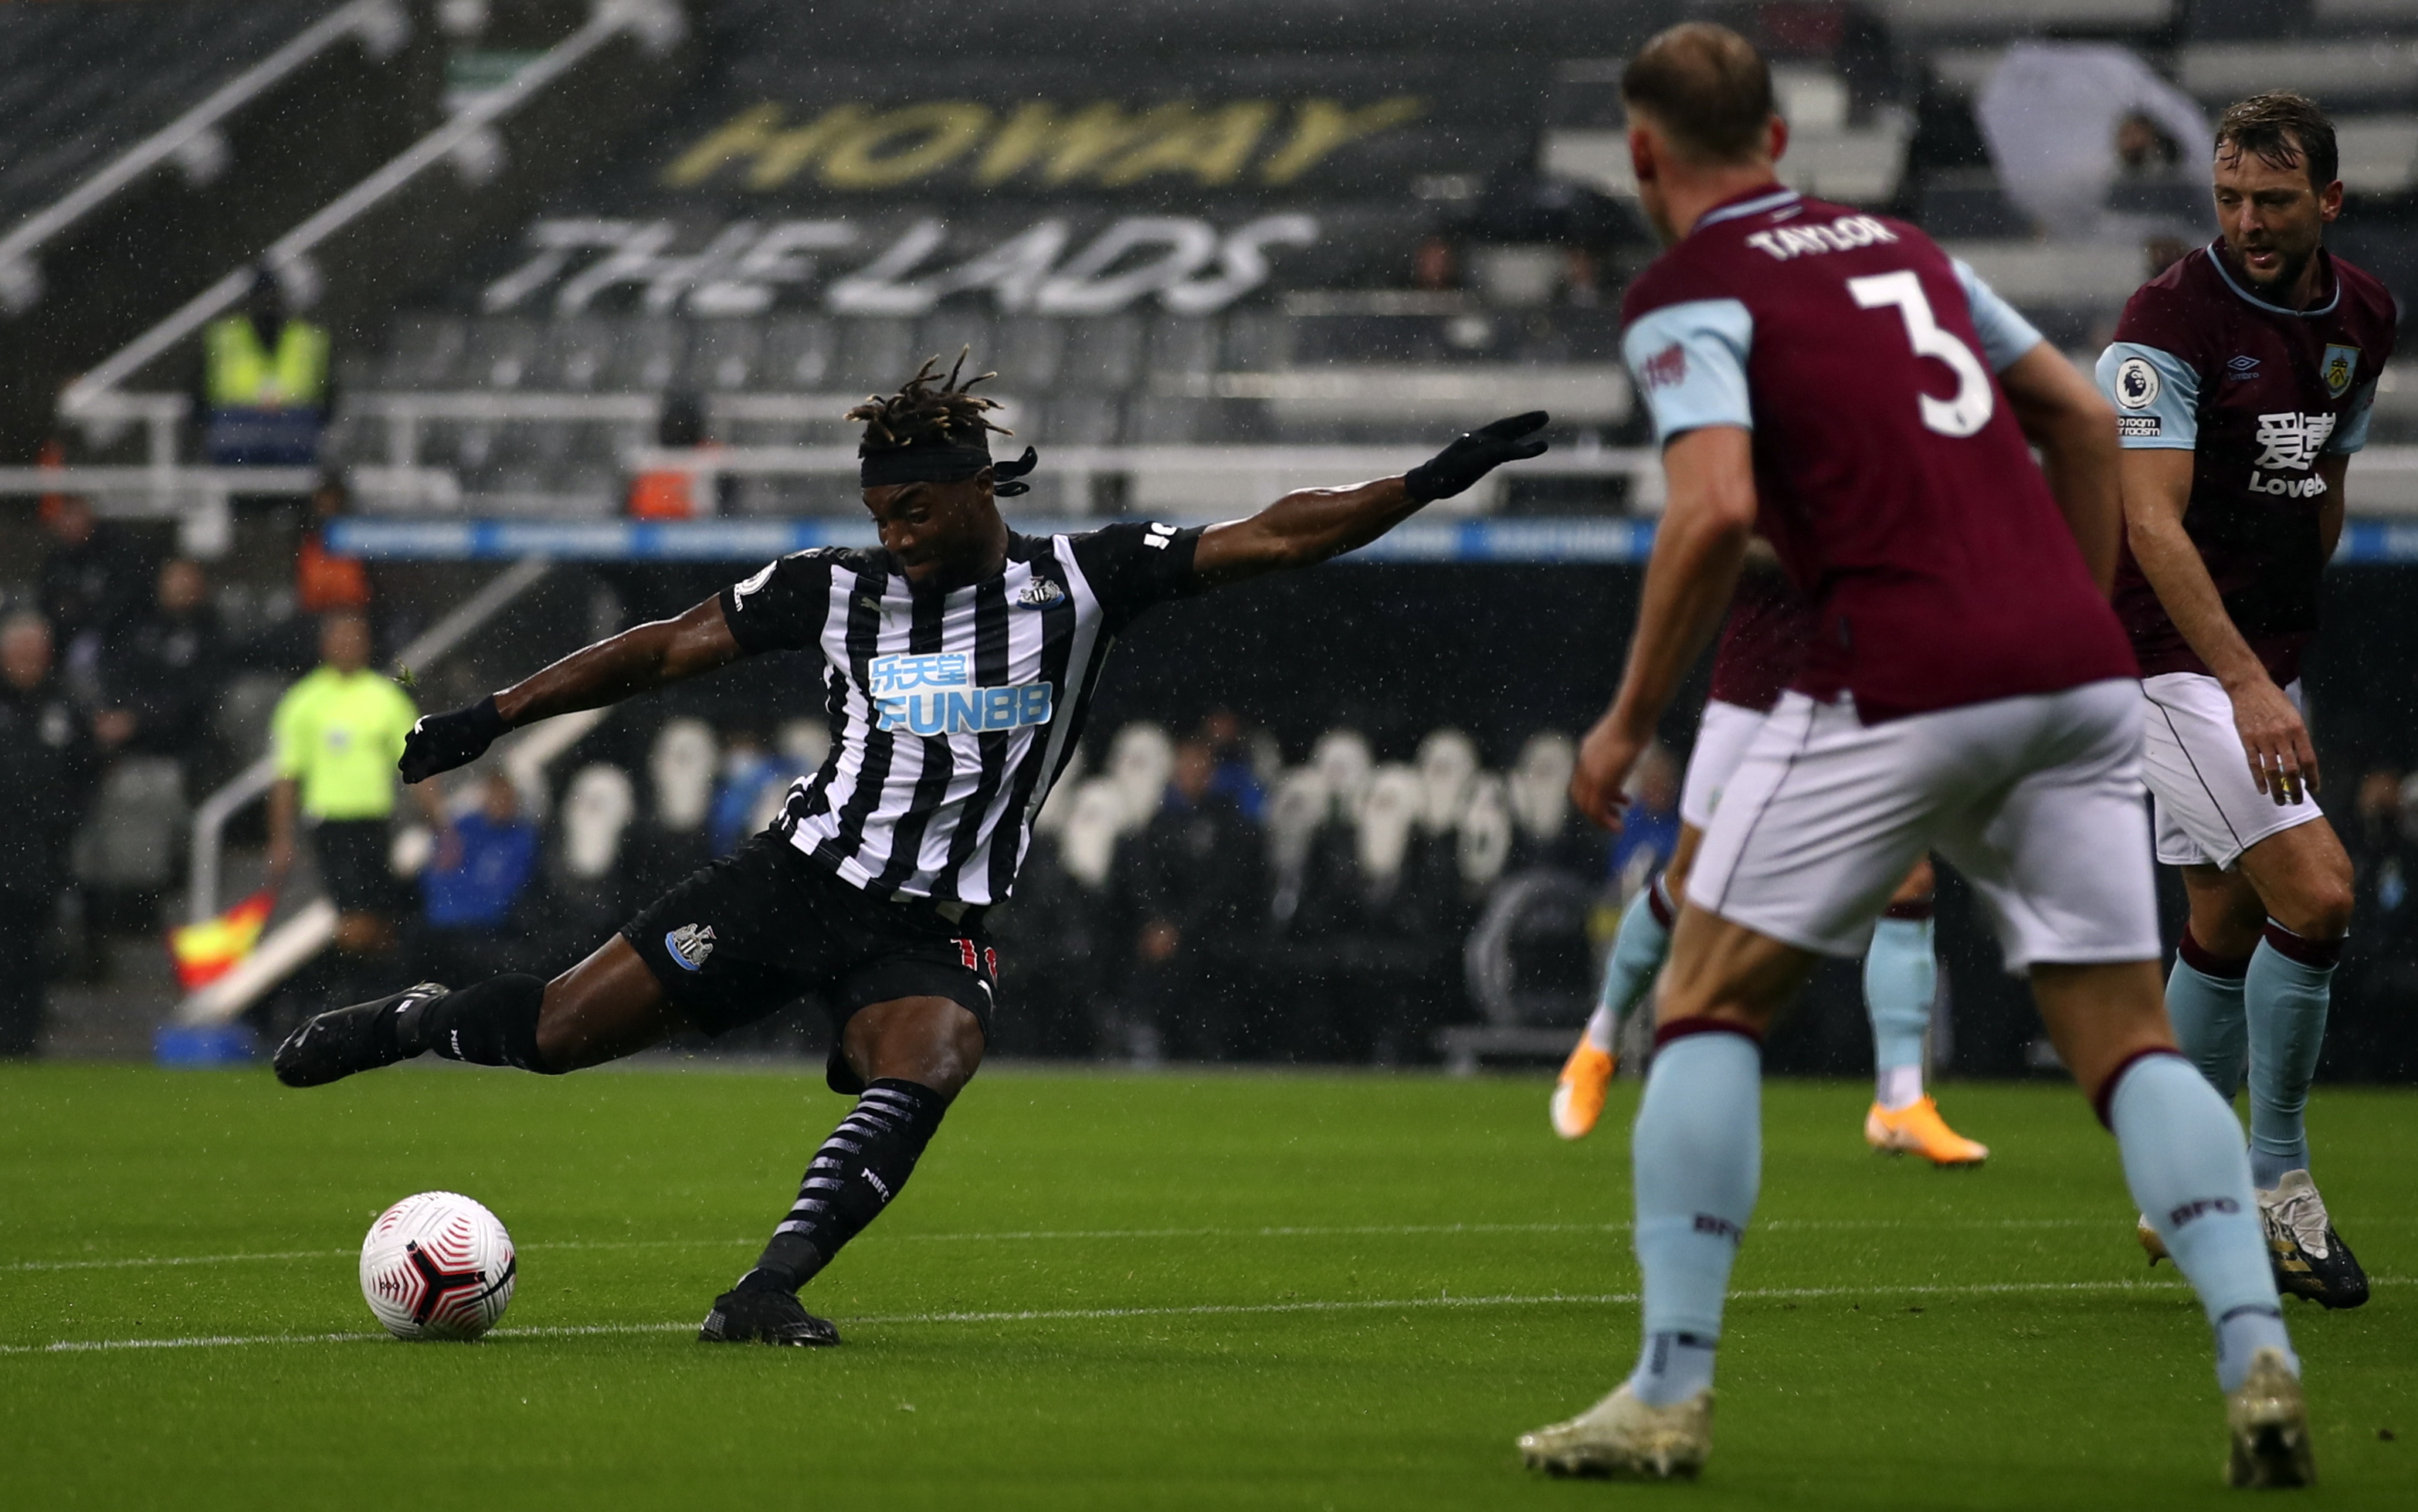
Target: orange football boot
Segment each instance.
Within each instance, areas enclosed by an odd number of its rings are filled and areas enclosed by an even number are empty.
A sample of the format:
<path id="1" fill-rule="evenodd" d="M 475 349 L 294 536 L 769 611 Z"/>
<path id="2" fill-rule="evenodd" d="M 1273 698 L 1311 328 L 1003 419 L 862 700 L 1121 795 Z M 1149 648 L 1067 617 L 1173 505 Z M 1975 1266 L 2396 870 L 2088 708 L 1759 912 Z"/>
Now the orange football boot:
<path id="1" fill-rule="evenodd" d="M 1575 1140 L 1591 1132 L 1599 1118 L 1616 1065 L 1616 1057 L 1611 1052 L 1597 1048 L 1583 1037 L 1564 1064 L 1551 1099 L 1550 1110 L 1554 1132 L 1565 1140 Z"/>
<path id="2" fill-rule="evenodd" d="M 1907 1107 L 1894 1111 L 1884 1109 L 1876 1101 L 1868 1111 L 1864 1131 L 1867 1141 L 1877 1153 L 1920 1154 L 1940 1168 L 1977 1166 L 1988 1158 L 1988 1147 L 1958 1135 L 1943 1122 L 1933 1098 L 1926 1096 Z"/>

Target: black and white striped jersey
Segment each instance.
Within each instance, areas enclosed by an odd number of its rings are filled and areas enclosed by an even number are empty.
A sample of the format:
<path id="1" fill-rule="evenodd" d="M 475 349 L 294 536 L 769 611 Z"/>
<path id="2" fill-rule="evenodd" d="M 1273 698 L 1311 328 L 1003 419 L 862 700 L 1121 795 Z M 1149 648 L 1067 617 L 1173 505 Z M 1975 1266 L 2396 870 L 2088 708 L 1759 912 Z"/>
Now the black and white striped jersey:
<path id="1" fill-rule="evenodd" d="M 1124 523 L 1083 534 L 1011 538 L 1002 573 L 954 591 L 916 591 L 888 551 L 821 548 L 787 556 L 721 592 L 722 611 L 735 639 L 749 653 L 795 649 L 820 654 L 834 743 L 822 768 L 794 784 L 773 830 L 852 884 L 876 892 L 986 906 L 1007 898 L 1030 839 L 1032 823 L 1074 749 L 1112 639 L 1143 609 L 1199 588 L 1192 565 L 1201 529 Z"/>

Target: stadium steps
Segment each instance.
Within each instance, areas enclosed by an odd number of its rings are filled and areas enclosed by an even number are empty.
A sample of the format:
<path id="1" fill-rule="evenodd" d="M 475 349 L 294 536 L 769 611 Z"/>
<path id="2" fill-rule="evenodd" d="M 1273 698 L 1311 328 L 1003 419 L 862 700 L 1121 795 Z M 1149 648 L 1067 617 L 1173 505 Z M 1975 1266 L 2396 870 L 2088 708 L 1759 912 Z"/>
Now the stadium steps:
<path id="1" fill-rule="evenodd" d="M 10 123 L 9 152 L 0 156 L 0 459 L 23 460 L 51 429 L 51 407 L 62 377 L 86 368 L 260 248 L 265 238 L 358 178 L 436 118 L 441 63 L 432 27 L 408 24 L 409 7 L 379 11 L 390 23 L 342 35 L 229 109 L 159 165 L 136 174 L 74 218 L 42 235 L 43 217 L 97 179 L 105 187 L 122 158 L 202 108 L 212 95 L 338 12 L 336 0 L 156 0 L 143 5 L 56 0 L 45 5 L 0 5 L 0 119 Z"/>

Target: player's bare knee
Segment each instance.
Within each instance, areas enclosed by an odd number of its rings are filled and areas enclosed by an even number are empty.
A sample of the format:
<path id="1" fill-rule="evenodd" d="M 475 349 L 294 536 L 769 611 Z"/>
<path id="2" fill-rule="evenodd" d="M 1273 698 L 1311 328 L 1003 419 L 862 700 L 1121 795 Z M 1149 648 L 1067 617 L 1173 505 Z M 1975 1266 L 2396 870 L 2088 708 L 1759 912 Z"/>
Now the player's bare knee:
<path id="1" fill-rule="evenodd" d="M 2328 877 L 2303 888 L 2273 913 L 2277 923 L 2304 939 L 2322 940 L 2339 939 L 2349 933 L 2355 902 L 2348 875 L 2339 878 Z"/>

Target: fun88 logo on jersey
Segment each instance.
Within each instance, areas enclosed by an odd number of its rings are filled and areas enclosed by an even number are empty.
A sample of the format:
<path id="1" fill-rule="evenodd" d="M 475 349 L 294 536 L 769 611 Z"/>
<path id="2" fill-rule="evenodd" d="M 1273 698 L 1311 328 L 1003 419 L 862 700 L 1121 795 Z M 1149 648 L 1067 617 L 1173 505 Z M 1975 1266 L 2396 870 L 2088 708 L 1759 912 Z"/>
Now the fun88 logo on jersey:
<path id="1" fill-rule="evenodd" d="M 964 651 L 876 657 L 870 664 L 871 690 L 882 731 L 907 730 L 918 736 L 994 732 L 1049 724 L 1053 710 L 1053 686 L 1047 681 L 997 687 L 979 687 L 973 684 L 970 655 Z"/>

